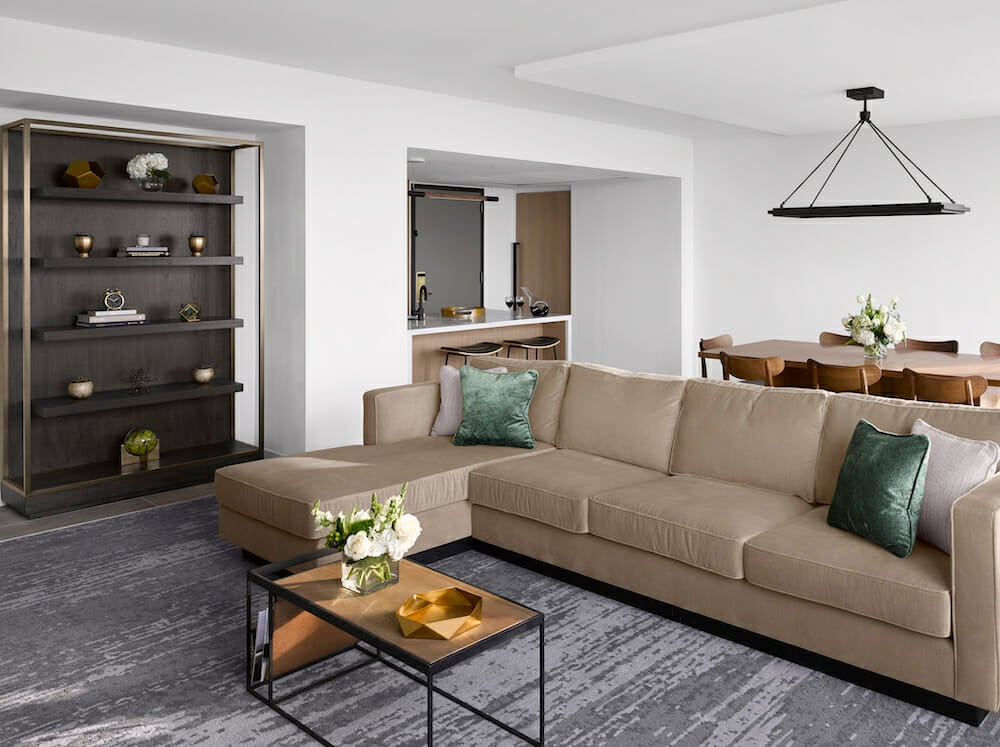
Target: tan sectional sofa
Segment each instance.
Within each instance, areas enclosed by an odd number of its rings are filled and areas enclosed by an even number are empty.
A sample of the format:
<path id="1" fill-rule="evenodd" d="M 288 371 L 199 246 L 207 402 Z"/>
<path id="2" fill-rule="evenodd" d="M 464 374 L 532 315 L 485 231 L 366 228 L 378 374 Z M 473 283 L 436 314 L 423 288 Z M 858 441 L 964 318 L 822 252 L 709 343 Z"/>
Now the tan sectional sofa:
<path id="1" fill-rule="evenodd" d="M 625 372 L 585 364 L 504 360 L 511 370 L 528 367 L 539 370 L 539 382 L 529 415 L 538 445 L 533 451 L 485 446 L 455 447 L 448 437 L 427 437 L 438 406 L 438 384 L 420 384 L 373 391 L 365 395 L 365 444 L 226 467 L 216 477 L 221 537 L 271 561 L 322 546 L 323 533 L 312 525 L 308 508 L 318 497 L 333 512 L 367 501 L 373 489 L 387 495 L 409 481 L 408 508 L 418 514 L 424 529 L 418 549 L 468 537 L 925 690 L 956 702 L 958 716 L 974 721 L 1000 705 L 1000 480 L 994 478 L 959 499 L 953 509 L 953 555 L 919 541 L 905 560 L 862 538 L 828 526 L 825 515 L 857 420 L 864 418 L 883 430 L 906 433 L 917 418 L 957 435 L 1000 442 L 1000 411 Z"/>

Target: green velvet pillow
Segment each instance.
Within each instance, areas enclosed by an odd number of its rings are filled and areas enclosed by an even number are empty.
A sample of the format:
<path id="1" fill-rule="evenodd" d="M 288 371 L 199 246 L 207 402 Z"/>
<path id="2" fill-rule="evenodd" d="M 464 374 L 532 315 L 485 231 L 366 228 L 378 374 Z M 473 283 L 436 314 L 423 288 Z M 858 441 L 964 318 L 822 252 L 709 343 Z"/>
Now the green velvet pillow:
<path id="1" fill-rule="evenodd" d="M 908 557 L 913 550 L 924 489 L 930 445 L 928 437 L 922 434 L 899 435 L 880 431 L 866 420 L 861 420 L 857 425 L 847 450 L 828 515 L 828 523 L 837 528 L 852 532 L 880 545 L 898 557 Z"/>
<path id="2" fill-rule="evenodd" d="M 511 373 L 496 373 L 485 371 L 466 365 L 461 367 L 460 374 L 463 402 L 463 414 L 462 421 L 453 439 L 455 446 L 482 444 L 528 448 L 534 448 L 535 442 L 528 418 L 528 410 L 538 381 L 538 371 L 528 370 Z"/>

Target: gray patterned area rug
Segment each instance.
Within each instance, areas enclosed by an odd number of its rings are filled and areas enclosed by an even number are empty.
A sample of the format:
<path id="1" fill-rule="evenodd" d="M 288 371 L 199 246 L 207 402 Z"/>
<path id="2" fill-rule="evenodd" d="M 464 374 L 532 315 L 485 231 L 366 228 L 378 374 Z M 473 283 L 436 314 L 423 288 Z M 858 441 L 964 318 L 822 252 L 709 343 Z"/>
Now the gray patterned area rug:
<path id="1" fill-rule="evenodd" d="M 0 543 L 0 743 L 23 745 L 309 745 L 313 741 L 247 693 L 243 686 L 245 574 L 249 565 L 236 549 L 217 538 L 215 500 L 204 498 Z M 546 616 L 547 742 L 554 745 L 816 745 L 874 744 L 995 745 L 1000 741 L 1000 720 L 993 714 L 977 729 L 573 587 L 471 550 L 434 564 L 438 569 L 543 611 Z M 426 701 L 422 687 L 390 669 L 375 664 L 292 700 L 287 707 L 337 745 L 422 745 Z M 531 734 L 536 730 L 536 633 L 530 633 L 452 670 L 438 683 Z M 435 743 L 455 746 L 518 744 L 512 737 L 439 697 L 435 709 Z"/>

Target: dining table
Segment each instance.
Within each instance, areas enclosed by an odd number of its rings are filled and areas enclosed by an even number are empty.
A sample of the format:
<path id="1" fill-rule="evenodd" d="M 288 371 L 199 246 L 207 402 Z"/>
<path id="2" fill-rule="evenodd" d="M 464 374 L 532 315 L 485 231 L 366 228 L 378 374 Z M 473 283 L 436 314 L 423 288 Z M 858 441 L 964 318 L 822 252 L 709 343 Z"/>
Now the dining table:
<path id="1" fill-rule="evenodd" d="M 874 362 L 864 357 L 863 347 L 852 344 L 823 344 L 816 342 L 772 339 L 741 344 L 726 348 L 711 348 L 700 352 L 699 357 L 709 359 L 719 359 L 723 350 L 732 355 L 755 357 L 780 356 L 785 362 L 784 380 L 780 384 L 809 386 L 807 361 L 811 358 L 821 363 L 836 365 L 857 365 Z M 901 387 L 893 385 L 902 384 L 904 368 L 924 373 L 957 376 L 982 375 L 991 387 L 1000 387 L 1000 357 L 984 357 L 978 354 L 951 353 L 912 349 L 902 346 L 888 349 L 885 357 L 877 362 L 882 371 L 882 394 L 901 394 Z"/>

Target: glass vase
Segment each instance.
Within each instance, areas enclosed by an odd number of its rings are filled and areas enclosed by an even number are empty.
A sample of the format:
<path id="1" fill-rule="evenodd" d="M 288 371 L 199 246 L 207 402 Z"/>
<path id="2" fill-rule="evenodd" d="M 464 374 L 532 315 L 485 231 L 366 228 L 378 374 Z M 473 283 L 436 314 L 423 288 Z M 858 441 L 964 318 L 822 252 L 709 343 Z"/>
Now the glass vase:
<path id="1" fill-rule="evenodd" d="M 388 554 L 384 554 L 353 561 L 343 556 L 341 562 L 341 576 L 342 586 L 348 590 L 361 595 L 368 594 L 390 586 L 398 582 L 399 575 L 398 568 L 398 561 L 392 560 Z"/>
<path id="2" fill-rule="evenodd" d="M 166 181 L 163 177 L 157 177 L 152 176 L 140 179 L 140 185 L 143 191 L 158 192 L 164 188 Z"/>

